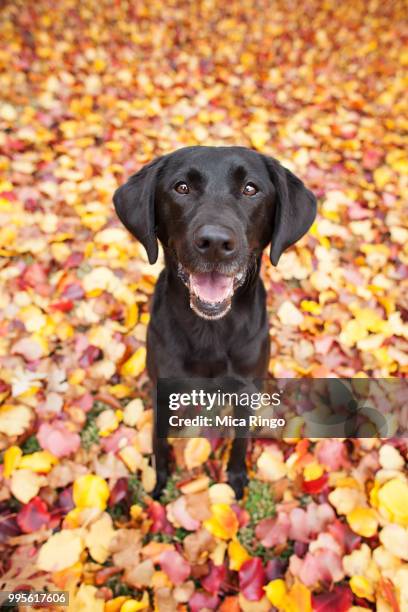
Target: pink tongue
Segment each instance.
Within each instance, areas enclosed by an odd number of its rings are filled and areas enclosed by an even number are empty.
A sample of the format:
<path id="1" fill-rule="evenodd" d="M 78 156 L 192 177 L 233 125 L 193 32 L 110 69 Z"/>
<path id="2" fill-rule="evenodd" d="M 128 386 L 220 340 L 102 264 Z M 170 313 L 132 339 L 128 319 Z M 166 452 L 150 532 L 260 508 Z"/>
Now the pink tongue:
<path id="1" fill-rule="evenodd" d="M 225 300 L 232 295 L 233 285 L 234 280 L 232 276 L 223 275 L 216 272 L 207 273 L 191 274 L 191 288 L 194 292 L 202 301 L 214 303 L 221 302 Z"/>

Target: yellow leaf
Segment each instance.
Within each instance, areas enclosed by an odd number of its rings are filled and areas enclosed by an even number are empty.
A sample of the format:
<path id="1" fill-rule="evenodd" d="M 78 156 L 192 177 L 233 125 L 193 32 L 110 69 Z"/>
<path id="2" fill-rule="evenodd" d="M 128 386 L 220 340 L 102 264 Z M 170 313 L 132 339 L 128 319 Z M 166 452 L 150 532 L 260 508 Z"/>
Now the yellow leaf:
<path id="1" fill-rule="evenodd" d="M 106 409 L 100 413 L 97 417 L 95 421 L 96 425 L 99 430 L 99 435 L 102 437 L 106 437 L 110 435 L 114 431 L 118 428 L 119 424 L 119 420 L 114 410 L 110 409 Z"/>
<path id="2" fill-rule="evenodd" d="M 225 483 L 219 483 L 212 485 L 209 489 L 209 494 L 210 500 L 212 504 L 219 503 L 226 503 L 230 505 L 235 502 L 235 493 L 231 486 Z"/>
<path id="3" fill-rule="evenodd" d="M 104 612 L 105 603 L 103 599 L 97 596 L 98 592 L 97 588 L 88 584 L 81 584 L 77 592 L 74 596 L 72 603 L 70 600 L 70 609 L 75 610 L 75 612 Z"/>
<path id="4" fill-rule="evenodd" d="M 131 427 L 136 426 L 138 422 L 144 411 L 144 406 L 142 401 L 139 397 L 130 401 L 126 406 L 124 410 L 123 416 L 123 420 L 125 424 Z"/>
<path id="5" fill-rule="evenodd" d="M 140 321 L 143 325 L 147 325 L 149 323 L 150 319 L 150 314 L 148 313 L 142 313 L 140 317 Z"/>
<path id="6" fill-rule="evenodd" d="M 89 273 L 84 276 L 83 281 L 83 288 L 88 295 L 94 291 L 99 291 L 99 295 L 103 291 L 114 292 L 121 284 L 120 279 L 116 276 L 112 270 L 106 267 L 97 267 L 92 269 Z"/>
<path id="7" fill-rule="evenodd" d="M 148 593 L 145 591 L 141 600 L 130 599 L 125 602 L 120 609 L 120 612 L 138 612 L 139 610 L 143 610 L 149 607 L 149 600 Z"/>
<path id="8" fill-rule="evenodd" d="M 118 384 L 116 385 L 110 386 L 108 390 L 113 396 L 119 399 L 122 399 L 128 397 L 133 390 L 132 388 L 126 385 L 122 384 Z"/>
<path id="9" fill-rule="evenodd" d="M 14 242 L 16 238 L 17 233 L 14 228 L 4 227 L 0 229 L 0 246 L 4 247 L 9 246 L 11 246 Z"/>
<path id="10" fill-rule="evenodd" d="M 12 493 L 21 503 L 27 503 L 38 494 L 40 488 L 46 484 L 46 480 L 44 476 L 41 476 L 29 470 L 23 469 L 19 469 L 12 472 L 10 487 Z"/>
<path id="11" fill-rule="evenodd" d="M 65 516 L 64 521 L 64 527 L 71 529 L 73 529 L 81 526 L 81 521 L 83 510 L 82 508 L 74 508 L 68 512 Z"/>
<path id="12" fill-rule="evenodd" d="M 323 475 L 324 471 L 324 468 L 320 464 L 316 462 L 309 463 L 311 464 L 306 465 L 303 471 L 303 476 L 305 481 L 311 481 L 315 480 L 319 478 Z"/>
<path id="13" fill-rule="evenodd" d="M 300 305 L 302 310 L 310 313 L 316 315 L 321 314 L 322 310 L 322 309 L 321 305 L 316 302 L 309 300 L 302 300 Z"/>
<path id="14" fill-rule="evenodd" d="M 379 508 L 382 514 L 391 521 L 406 527 L 408 526 L 408 486 L 406 482 L 399 479 L 399 478 L 395 478 L 385 483 L 379 490 L 377 495 Z"/>
<path id="15" fill-rule="evenodd" d="M 78 385 L 82 383 L 85 378 L 86 374 L 85 370 L 79 368 L 74 370 L 68 375 L 68 381 L 70 385 Z"/>
<path id="16" fill-rule="evenodd" d="M 293 303 L 287 300 L 282 303 L 277 312 L 278 317 L 282 324 L 292 326 L 298 326 L 303 322 L 304 316 Z"/>
<path id="17" fill-rule="evenodd" d="M 240 608 L 238 608 L 244 612 L 270 612 L 271 605 L 266 596 L 258 601 L 251 601 L 245 598 L 243 594 L 239 592 L 238 599 Z"/>
<path id="18" fill-rule="evenodd" d="M 254 148 L 262 150 L 265 145 L 268 141 L 270 137 L 270 135 L 266 125 L 259 123 L 252 122 L 247 126 L 246 132 L 250 139 L 251 143 Z"/>
<path id="19" fill-rule="evenodd" d="M 143 457 L 139 451 L 135 447 L 128 445 L 121 449 L 118 453 L 119 456 L 125 464 L 131 473 L 136 473 L 137 469 L 141 468 L 143 461 Z"/>
<path id="20" fill-rule="evenodd" d="M 229 564 L 229 568 L 232 570 L 239 571 L 244 562 L 251 558 L 244 547 L 240 543 L 237 539 L 233 539 L 228 546 Z"/>
<path id="21" fill-rule="evenodd" d="M 286 596 L 287 592 L 285 581 L 281 579 L 275 579 L 268 583 L 264 588 L 265 592 L 268 599 L 275 608 L 281 608 Z"/>
<path id="22" fill-rule="evenodd" d="M 20 310 L 19 315 L 20 318 L 23 322 L 28 332 L 37 332 L 47 324 L 47 319 L 40 308 L 34 305 L 30 305 L 25 307 Z"/>
<path id="23" fill-rule="evenodd" d="M 307 587 L 303 584 L 299 582 L 295 582 L 289 592 L 288 595 L 287 607 L 286 608 L 287 612 L 312 612 L 312 604 L 311 593 Z"/>
<path id="24" fill-rule="evenodd" d="M 374 602 L 374 587 L 372 583 L 365 577 L 361 575 L 356 575 L 351 577 L 350 582 L 350 587 L 354 594 L 358 597 L 364 598 Z"/>
<path id="25" fill-rule="evenodd" d="M 28 469 L 34 472 L 43 473 L 48 473 L 52 468 L 52 467 L 58 463 L 58 458 L 48 451 L 39 451 L 23 456 L 20 462 L 20 468 Z"/>
<path id="26" fill-rule="evenodd" d="M 377 533 L 378 525 L 378 521 L 376 513 L 373 509 L 358 507 L 348 513 L 346 517 L 351 529 L 356 533 L 364 537 L 372 537 Z"/>
<path id="27" fill-rule="evenodd" d="M 192 469 L 201 465 L 206 462 L 210 455 L 211 451 L 211 444 L 207 439 L 203 438 L 190 438 L 187 443 L 184 452 L 184 458 L 188 469 Z"/>
<path id="28" fill-rule="evenodd" d="M 129 598 L 129 596 L 119 596 L 106 602 L 105 605 L 104 612 L 120 612 L 122 606 Z"/>
<path id="29" fill-rule="evenodd" d="M 236 534 L 239 526 L 237 517 L 235 513 L 228 504 L 221 503 L 217 504 L 213 504 L 211 507 L 212 516 L 203 522 L 203 526 L 214 536 L 226 540 L 233 538 Z"/>
<path id="30" fill-rule="evenodd" d="M 32 419 L 32 413 L 31 409 L 24 405 L 5 405 L 0 408 L 0 433 L 3 433 L 9 436 L 18 436 L 24 433 L 28 428 Z"/>
<path id="31" fill-rule="evenodd" d="M 375 310 L 367 308 L 360 309 L 355 307 L 354 314 L 358 322 L 366 329 L 374 333 L 386 332 L 387 327 L 387 323 Z"/>
<path id="32" fill-rule="evenodd" d="M 346 323 L 339 337 L 340 342 L 345 345 L 351 347 L 355 345 L 358 341 L 362 340 L 368 336 L 368 331 L 358 320 L 352 319 Z"/>
<path id="33" fill-rule="evenodd" d="M 223 565 L 227 548 L 227 543 L 224 541 L 218 541 L 215 546 L 215 547 L 209 555 L 209 559 L 213 560 L 214 565 L 219 566 Z"/>
<path id="34" fill-rule="evenodd" d="M 389 167 L 385 166 L 381 166 L 374 171 L 373 174 L 374 181 L 378 189 L 381 190 L 389 183 L 392 182 L 394 176 L 392 171 Z"/>
<path id="35" fill-rule="evenodd" d="M 16 446 L 11 446 L 5 451 L 4 456 L 4 461 L 3 478 L 9 478 L 14 470 L 19 466 L 20 460 L 23 454 L 21 449 Z"/>
<path id="36" fill-rule="evenodd" d="M 98 508 L 103 510 L 106 508 L 110 493 L 109 488 L 105 480 L 99 476 L 91 474 L 87 474 L 79 477 L 75 480 L 73 487 L 73 500 L 76 506 L 80 508 L 84 508 L 88 507 L 93 508 Z"/>
<path id="37" fill-rule="evenodd" d="M 142 468 L 142 485 L 146 492 L 150 493 L 154 488 L 156 484 L 156 470 L 151 466 L 145 464 Z"/>
<path id="38" fill-rule="evenodd" d="M 55 331 L 56 334 L 60 340 L 64 341 L 70 339 L 68 338 L 72 338 L 75 332 L 73 327 L 66 321 L 62 321 L 57 327 Z M 84 371 L 82 370 L 76 370 L 73 372 Z"/>
<path id="39" fill-rule="evenodd" d="M 49 572 L 55 572 L 63 570 L 70 567 L 79 561 L 81 554 L 84 549 L 84 544 L 80 530 L 63 530 L 52 535 L 44 545 L 40 549 L 36 564 L 39 569 Z"/>
<path id="40" fill-rule="evenodd" d="M 137 504 L 133 504 L 130 508 L 130 515 L 132 519 L 136 520 L 140 518 L 142 514 L 143 510 L 142 506 L 141 506 Z"/>
<path id="41" fill-rule="evenodd" d="M 130 330 L 136 325 L 138 318 L 138 306 L 136 303 L 132 303 L 126 307 L 125 323 L 124 321 L 124 323 L 127 329 Z"/>
<path id="42" fill-rule="evenodd" d="M 276 481 L 286 476 L 287 472 L 287 467 L 283 460 L 279 455 L 269 451 L 265 450 L 260 456 L 257 461 L 257 465 L 259 472 L 260 476 L 265 480 L 272 482 Z"/>
<path id="43" fill-rule="evenodd" d="M 124 376 L 129 376 L 136 377 L 140 375 L 143 371 L 145 367 L 146 355 L 146 347 L 139 347 L 133 355 L 121 366 L 120 373 Z"/>
<path id="44" fill-rule="evenodd" d="M 400 558 L 408 562 L 408 529 L 394 523 L 387 525 L 385 525 L 380 534 L 380 540 L 386 550 L 398 559 Z"/>
<path id="45" fill-rule="evenodd" d="M 312 612 L 312 608 L 311 593 L 306 586 L 299 582 L 295 582 L 288 592 L 284 579 L 276 579 L 272 581 L 264 588 L 267 596 L 272 605 L 285 612 Z"/>
<path id="46" fill-rule="evenodd" d="M 83 564 L 79 561 L 68 568 L 52 573 L 52 581 L 59 589 L 64 590 L 69 590 L 69 587 L 79 582 L 83 571 Z"/>
<path id="47" fill-rule="evenodd" d="M 91 557 L 97 562 L 102 564 L 106 561 L 110 554 L 109 547 L 111 541 L 115 535 L 115 531 L 113 528 L 112 520 L 109 514 L 103 513 L 101 517 L 92 524 L 85 538 L 85 543 L 89 550 Z"/>

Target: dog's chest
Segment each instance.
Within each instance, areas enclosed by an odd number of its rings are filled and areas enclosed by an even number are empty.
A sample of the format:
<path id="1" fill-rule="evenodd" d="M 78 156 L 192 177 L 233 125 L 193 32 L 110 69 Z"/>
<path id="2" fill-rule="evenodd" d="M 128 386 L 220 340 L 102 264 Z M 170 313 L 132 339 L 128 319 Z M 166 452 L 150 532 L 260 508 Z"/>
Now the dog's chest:
<path id="1" fill-rule="evenodd" d="M 255 376 L 259 371 L 259 361 L 266 349 L 267 330 L 260 330 L 251 338 L 248 330 L 235 333 L 222 333 L 214 329 L 197 337 L 191 336 L 189 342 L 189 348 L 184 357 L 184 369 L 193 377 L 218 377 L 234 375 Z"/>

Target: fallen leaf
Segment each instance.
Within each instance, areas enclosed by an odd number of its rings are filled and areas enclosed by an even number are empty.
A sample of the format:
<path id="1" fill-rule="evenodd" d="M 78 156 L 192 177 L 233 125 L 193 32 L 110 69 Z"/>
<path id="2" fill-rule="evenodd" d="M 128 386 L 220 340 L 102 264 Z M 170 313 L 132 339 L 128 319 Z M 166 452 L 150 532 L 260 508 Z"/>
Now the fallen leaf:
<path id="1" fill-rule="evenodd" d="M 82 552 L 85 546 L 82 536 L 81 530 L 63 530 L 52 535 L 44 545 L 40 549 L 36 564 L 40 570 L 51 572 L 55 572 L 63 570 L 73 565 L 79 561 Z"/>

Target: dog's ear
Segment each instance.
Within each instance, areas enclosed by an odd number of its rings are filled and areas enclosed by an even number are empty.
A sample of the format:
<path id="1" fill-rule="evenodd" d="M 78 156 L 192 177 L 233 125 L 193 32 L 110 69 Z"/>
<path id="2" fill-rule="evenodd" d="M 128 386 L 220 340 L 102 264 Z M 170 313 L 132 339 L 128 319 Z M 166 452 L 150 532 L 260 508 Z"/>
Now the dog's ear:
<path id="1" fill-rule="evenodd" d="M 155 228 L 155 195 L 158 173 L 165 163 L 166 155 L 155 159 L 129 178 L 127 182 L 116 190 L 113 197 L 114 206 L 118 217 L 125 226 L 141 243 L 145 249 L 148 257 L 149 263 L 154 264 L 158 256 L 158 243 Z"/>
<path id="2" fill-rule="evenodd" d="M 315 195 L 304 186 L 303 182 L 287 169 L 282 166 L 276 159 L 267 156 L 263 156 L 270 177 L 276 191 L 276 206 L 273 231 L 271 241 L 270 257 L 272 264 L 276 266 L 283 251 L 296 242 L 307 232 L 315 219 L 317 206 Z"/>

